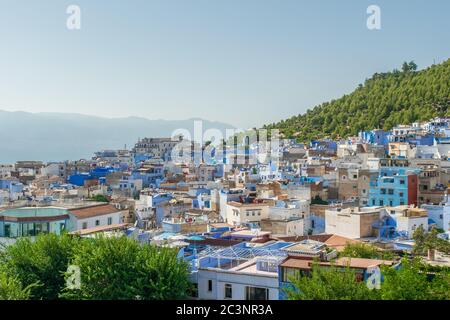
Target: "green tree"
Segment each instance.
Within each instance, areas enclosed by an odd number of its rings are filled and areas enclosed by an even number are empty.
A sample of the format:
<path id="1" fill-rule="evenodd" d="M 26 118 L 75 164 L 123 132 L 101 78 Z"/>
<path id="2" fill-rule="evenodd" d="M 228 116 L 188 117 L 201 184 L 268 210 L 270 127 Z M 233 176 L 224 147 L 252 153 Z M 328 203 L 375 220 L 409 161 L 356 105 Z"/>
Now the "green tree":
<path id="1" fill-rule="evenodd" d="M 367 286 L 365 282 L 356 280 L 356 276 L 353 270 L 348 267 L 344 268 L 338 268 L 334 266 L 328 267 L 322 267 L 315 263 L 312 267 L 310 275 L 304 274 L 292 279 L 293 288 L 285 289 L 289 300 L 368 300 L 377 299 L 378 295 L 377 290 L 370 290 Z"/>
<path id="2" fill-rule="evenodd" d="M 410 71 L 410 67 L 409 63 L 408 63 L 405 61 L 402 66 L 402 70 L 404 73 L 408 73 Z"/>
<path id="3" fill-rule="evenodd" d="M 71 256 L 73 247 L 77 240 L 66 234 L 59 236 L 52 234 L 41 234 L 34 240 L 27 238 L 20 238 L 15 244 L 6 247 L 0 256 L 0 262 L 2 269 L 7 271 L 9 275 L 17 279 L 26 287 L 30 287 L 30 299 L 57 299 L 60 292 L 65 285 L 64 273 L 67 269 L 69 260 Z"/>
<path id="4" fill-rule="evenodd" d="M 18 279 L 10 276 L 6 272 L 0 271 L 0 300 L 28 300 L 30 296 L 30 291 L 31 287 L 24 288 Z"/>
<path id="5" fill-rule="evenodd" d="M 316 197 L 312 199 L 311 204 L 326 205 L 328 205 L 328 202 L 324 200 L 318 195 L 316 195 Z"/>
<path id="6" fill-rule="evenodd" d="M 402 72 L 396 70 L 384 73 L 377 73 L 358 87 L 351 93 L 309 109 L 306 113 L 264 126 L 269 131 L 276 128 L 287 137 L 295 138 L 300 142 L 307 142 L 313 139 L 329 137 L 334 139 L 339 136 L 356 135 L 361 130 L 371 130 L 377 128 L 388 130 L 398 124 L 406 124 L 411 122 L 428 120 L 432 117 L 450 115 L 449 107 L 450 103 L 450 59 L 441 64 L 432 66 L 423 70 L 417 71 L 417 66 L 413 61 L 403 63 Z"/>
<path id="7" fill-rule="evenodd" d="M 79 266 L 81 274 L 81 287 L 77 289 L 65 289 L 62 297 L 70 299 L 93 299 L 97 300 L 138 299 L 173 299 L 184 298 L 189 287 L 187 264 L 177 259 L 177 251 L 169 248 L 159 248 L 147 245 L 143 246 L 131 239 L 125 237 L 113 238 L 98 237 L 94 239 L 85 239 L 77 244 L 71 264 Z"/>
<path id="8" fill-rule="evenodd" d="M 409 62 L 409 70 L 412 71 L 416 71 L 418 67 L 416 63 L 414 61 L 410 61 L 412 62 Z"/>
<path id="9" fill-rule="evenodd" d="M 90 199 L 98 202 L 109 202 L 109 200 L 106 196 L 99 194 L 98 194 L 91 197 L 92 198 Z"/>
<path id="10" fill-rule="evenodd" d="M 397 270 L 387 267 L 382 267 L 384 278 L 380 292 L 382 300 L 425 300 L 446 299 L 450 298 L 449 292 L 450 288 L 449 275 L 445 272 L 434 273 L 433 279 L 430 279 L 430 275 L 427 271 L 427 266 L 422 263 L 420 259 L 416 257 L 414 260 L 403 259 L 400 268 Z"/>
<path id="11" fill-rule="evenodd" d="M 383 250 L 371 245 L 362 243 L 348 243 L 345 247 L 339 254 L 341 257 L 362 258 L 370 259 L 393 260 L 394 258 L 394 253 L 384 250 Z"/>
<path id="12" fill-rule="evenodd" d="M 413 253 L 419 255 L 426 255 L 429 250 L 437 250 L 446 254 L 450 254 L 450 243 L 444 239 L 440 239 L 438 236 L 439 231 L 434 227 L 430 232 L 426 233 L 422 226 L 419 226 L 414 232 L 413 237 L 415 244 L 414 243 Z"/>

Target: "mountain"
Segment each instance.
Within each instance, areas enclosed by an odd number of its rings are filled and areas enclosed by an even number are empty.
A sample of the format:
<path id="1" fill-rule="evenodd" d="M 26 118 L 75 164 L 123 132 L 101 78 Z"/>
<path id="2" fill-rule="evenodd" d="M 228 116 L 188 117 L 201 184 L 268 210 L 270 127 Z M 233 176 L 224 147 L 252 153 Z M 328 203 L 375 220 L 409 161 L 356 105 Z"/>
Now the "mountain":
<path id="1" fill-rule="evenodd" d="M 107 118 L 77 114 L 61 113 L 44 113 L 10 112 L 0 110 L 0 163 L 10 163 L 20 160 L 33 160 L 50 161 L 73 160 L 83 158 L 91 158 L 94 152 L 105 149 L 114 149 L 123 148 L 126 144 L 129 149 L 137 142 L 138 138 L 149 137 L 169 137 L 174 130 L 182 128 L 193 134 L 194 120 L 201 119 L 178 120 L 171 121 L 167 120 L 152 120 L 138 117 L 116 118 Z M 214 128 L 224 131 L 232 126 L 224 123 L 202 120 L 203 130 Z"/>
<path id="2" fill-rule="evenodd" d="M 350 94 L 344 96 L 339 99 L 324 103 L 309 110 L 305 114 L 292 117 L 286 120 L 263 126 L 267 129 L 278 128 L 285 137 L 296 137 L 300 141 L 306 142 L 315 139 L 328 137 L 335 139 L 355 135 L 362 130 L 371 130 L 377 128 L 388 130 L 398 124 L 407 124 L 417 121 L 428 120 L 435 116 L 450 116 L 450 59 L 445 62 L 417 72 L 417 65 L 413 62 L 403 64 L 401 70 L 395 70 L 391 72 L 374 74 Z"/>

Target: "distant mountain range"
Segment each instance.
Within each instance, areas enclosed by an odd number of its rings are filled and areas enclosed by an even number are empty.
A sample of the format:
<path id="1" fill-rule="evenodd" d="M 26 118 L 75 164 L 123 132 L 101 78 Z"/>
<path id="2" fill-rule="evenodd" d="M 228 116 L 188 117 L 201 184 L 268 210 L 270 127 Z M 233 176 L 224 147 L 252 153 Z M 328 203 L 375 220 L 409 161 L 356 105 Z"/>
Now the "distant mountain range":
<path id="1" fill-rule="evenodd" d="M 227 123 L 207 121 L 200 119 L 178 120 L 154 120 L 138 117 L 116 118 L 109 118 L 67 113 L 40 113 L 0 111 L 0 163 L 11 163 L 21 160 L 30 160 L 53 161 L 71 160 L 91 158 L 94 152 L 99 150 L 124 148 L 125 144 L 129 149 L 137 142 L 138 138 L 151 137 L 169 137 L 174 130 L 181 128 L 186 129 L 193 134 L 194 120 L 203 120 L 203 131 L 213 127 L 223 132 L 228 128 L 235 128 Z"/>

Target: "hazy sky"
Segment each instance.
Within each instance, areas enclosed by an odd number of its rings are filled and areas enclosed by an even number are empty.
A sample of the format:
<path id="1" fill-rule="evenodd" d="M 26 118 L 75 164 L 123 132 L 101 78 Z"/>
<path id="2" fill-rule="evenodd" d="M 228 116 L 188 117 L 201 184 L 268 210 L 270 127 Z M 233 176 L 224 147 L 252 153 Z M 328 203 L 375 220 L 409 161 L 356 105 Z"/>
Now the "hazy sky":
<path id="1" fill-rule="evenodd" d="M 308 1 L 270 0 L 142 0 L 117 1 L 111 0 L 10 0 L 0 0 L 0 109 L 36 112 L 73 112 L 111 117 L 140 116 L 152 119 L 183 119 L 197 117 L 227 122 L 240 127 L 257 126 L 304 112 L 307 108 L 349 92 L 371 74 L 399 67 L 404 60 L 414 60 L 421 68 L 450 57 L 450 1 L 446 0 L 321 0 Z M 69 31 L 66 26 L 67 8 L 71 3 L 81 7 L 81 30 Z M 381 30 L 371 31 L 366 28 L 367 8 L 371 3 L 381 7 Z"/>

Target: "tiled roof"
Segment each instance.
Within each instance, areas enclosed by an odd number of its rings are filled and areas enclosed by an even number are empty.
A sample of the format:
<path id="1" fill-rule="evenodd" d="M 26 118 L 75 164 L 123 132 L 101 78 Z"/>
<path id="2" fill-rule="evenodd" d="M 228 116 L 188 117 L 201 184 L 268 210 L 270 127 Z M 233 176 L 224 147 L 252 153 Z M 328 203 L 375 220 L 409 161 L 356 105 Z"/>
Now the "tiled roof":
<path id="1" fill-rule="evenodd" d="M 124 229 L 130 226 L 130 224 L 124 223 L 120 224 L 115 224 L 104 226 L 99 226 L 86 229 L 78 230 L 70 233 L 70 234 L 85 235 L 101 232 L 111 231 Z"/>
<path id="2" fill-rule="evenodd" d="M 343 257 L 338 259 L 334 262 L 319 262 L 319 266 L 327 266 L 334 265 L 338 267 L 345 267 L 347 266 L 351 268 L 362 269 L 369 269 L 367 268 L 383 265 L 391 265 L 395 262 L 390 261 L 374 259 L 352 258 Z M 282 267 L 286 267 L 300 269 L 310 269 L 314 261 L 310 259 L 306 259 L 296 258 L 290 257 L 284 261 L 281 265 Z"/>
<path id="3" fill-rule="evenodd" d="M 332 235 L 332 236 L 328 238 L 325 242 L 325 244 L 329 247 L 335 248 L 335 249 L 339 251 L 344 249 L 344 247 L 348 244 L 352 244 L 359 243 L 360 241 L 344 237 L 337 235 Z"/>
<path id="4" fill-rule="evenodd" d="M 352 244 L 361 242 L 360 241 L 332 234 L 319 234 L 321 235 L 298 236 L 280 236 L 275 238 L 277 239 L 290 242 L 291 241 L 296 242 L 306 240 L 312 240 L 322 242 L 326 244 L 329 247 L 337 249 L 339 251 L 343 249 L 348 243 Z"/>
<path id="5" fill-rule="evenodd" d="M 50 216 L 40 216 L 20 217 L 0 216 L 0 221 L 21 222 L 47 222 L 70 219 L 68 218 L 70 217 L 66 214 L 62 214 L 64 215 Z"/>
<path id="6" fill-rule="evenodd" d="M 79 219 L 82 219 L 92 217 L 109 214 L 120 212 L 117 208 L 112 205 L 108 204 L 100 204 L 102 205 L 97 205 L 91 206 L 72 209 L 69 210 L 69 212 Z"/>
<path id="7" fill-rule="evenodd" d="M 344 257 L 336 260 L 335 265 L 338 266 L 347 266 L 347 265 L 352 268 L 366 269 L 370 267 L 373 267 L 381 265 L 392 265 L 394 261 L 380 260 L 376 259 L 354 258 L 350 258 Z"/>
<path id="8" fill-rule="evenodd" d="M 283 267 L 285 267 L 299 269 L 310 269 L 310 266 L 313 262 L 313 260 L 309 259 L 287 258 L 281 265 Z"/>

